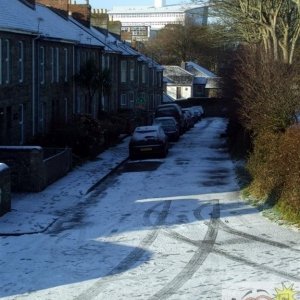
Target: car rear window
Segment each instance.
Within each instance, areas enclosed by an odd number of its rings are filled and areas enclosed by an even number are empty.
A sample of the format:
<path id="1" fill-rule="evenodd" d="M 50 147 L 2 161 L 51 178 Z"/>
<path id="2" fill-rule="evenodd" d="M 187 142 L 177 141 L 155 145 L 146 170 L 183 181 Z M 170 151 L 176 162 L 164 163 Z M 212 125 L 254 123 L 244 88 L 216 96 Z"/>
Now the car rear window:
<path id="1" fill-rule="evenodd" d="M 149 134 L 150 133 L 155 134 L 156 132 L 156 130 L 136 130 L 136 133 L 143 134 Z"/>

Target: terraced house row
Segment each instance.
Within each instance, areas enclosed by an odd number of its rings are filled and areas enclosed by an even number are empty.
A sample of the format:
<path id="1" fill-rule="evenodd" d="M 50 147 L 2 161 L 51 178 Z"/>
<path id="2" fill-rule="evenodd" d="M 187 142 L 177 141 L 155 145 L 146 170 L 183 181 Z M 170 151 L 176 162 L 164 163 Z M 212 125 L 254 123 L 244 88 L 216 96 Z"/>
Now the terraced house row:
<path id="1" fill-rule="evenodd" d="M 73 115 L 86 113 L 90 114 L 96 118 L 101 110 L 114 113 L 120 109 L 134 109 L 138 107 L 145 110 L 151 111 L 162 101 L 163 89 L 163 68 L 150 58 L 143 55 L 119 39 L 116 35 L 97 27 L 101 22 L 101 14 L 92 14 L 88 1 L 84 4 L 77 4 L 69 0 L 0 0 L 0 145 L 22 145 L 38 134 L 46 134 L 53 127 L 64 126 Z M 106 75 L 111 83 L 110 88 L 95 89 L 89 80 L 83 76 L 76 81 L 76 74 L 80 74 L 91 61 L 94 68 Z"/>

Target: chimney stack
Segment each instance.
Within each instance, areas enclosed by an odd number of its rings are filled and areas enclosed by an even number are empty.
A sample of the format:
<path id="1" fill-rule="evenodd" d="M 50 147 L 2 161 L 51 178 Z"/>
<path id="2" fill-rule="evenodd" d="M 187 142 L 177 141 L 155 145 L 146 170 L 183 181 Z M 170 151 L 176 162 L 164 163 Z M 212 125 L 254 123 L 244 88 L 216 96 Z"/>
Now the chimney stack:
<path id="1" fill-rule="evenodd" d="M 39 3 L 49 7 L 53 9 L 55 12 L 60 14 L 67 18 L 68 14 L 69 6 L 69 0 L 29 0 L 32 1 L 36 1 L 36 3 Z"/>
<path id="2" fill-rule="evenodd" d="M 101 9 L 101 13 L 99 9 L 98 8 L 96 12 L 95 10 L 91 16 L 91 22 L 92 26 L 100 28 L 107 30 L 108 28 L 109 18 L 108 14 L 104 13 L 103 14 L 103 9 Z"/>
<path id="3" fill-rule="evenodd" d="M 92 10 L 90 5 L 89 4 L 89 0 L 86 0 L 86 4 L 76 4 L 76 1 L 75 4 L 70 3 L 69 6 L 69 10 L 72 14 L 73 18 L 75 19 L 85 26 L 89 28 L 91 24 L 91 14 Z"/>

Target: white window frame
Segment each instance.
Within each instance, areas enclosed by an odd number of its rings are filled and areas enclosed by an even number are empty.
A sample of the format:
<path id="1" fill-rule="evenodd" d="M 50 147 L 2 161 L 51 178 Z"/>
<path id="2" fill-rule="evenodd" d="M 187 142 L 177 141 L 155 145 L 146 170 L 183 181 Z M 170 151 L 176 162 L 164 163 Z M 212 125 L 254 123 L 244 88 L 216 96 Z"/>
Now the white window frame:
<path id="1" fill-rule="evenodd" d="M 19 41 L 18 46 L 19 44 L 19 52 L 18 65 L 18 69 L 19 83 L 22 83 L 24 80 L 24 45 L 23 41 Z"/>
<path id="2" fill-rule="evenodd" d="M 121 106 L 127 106 L 127 97 L 126 96 L 128 95 L 125 94 L 121 94 L 121 104 L 120 102 Z"/>

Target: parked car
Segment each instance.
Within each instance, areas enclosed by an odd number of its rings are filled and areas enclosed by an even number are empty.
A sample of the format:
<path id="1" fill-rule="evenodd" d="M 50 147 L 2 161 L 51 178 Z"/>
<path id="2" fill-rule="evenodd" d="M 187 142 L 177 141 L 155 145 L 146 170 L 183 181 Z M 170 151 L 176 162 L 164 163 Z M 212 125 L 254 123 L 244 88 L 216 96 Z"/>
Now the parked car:
<path id="1" fill-rule="evenodd" d="M 161 126 L 168 137 L 170 142 L 171 141 L 178 141 L 178 140 L 180 136 L 180 130 L 179 125 L 175 118 L 173 117 L 158 117 L 153 119 L 153 125 L 161 125 Z"/>
<path id="2" fill-rule="evenodd" d="M 167 155 L 169 147 L 169 142 L 168 138 L 163 129 L 160 125 L 152 125 L 150 126 L 143 126 L 137 127 L 134 131 L 129 143 L 129 157 L 132 159 L 143 156 L 159 155 L 160 157 L 164 157 Z"/>
<path id="3" fill-rule="evenodd" d="M 200 105 L 198 106 L 192 106 L 191 108 L 194 112 L 194 113 L 198 120 L 201 120 L 204 114 L 204 111 L 202 106 Z"/>
<path id="4" fill-rule="evenodd" d="M 186 121 L 186 128 L 187 130 L 193 127 L 195 123 L 195 121 L 193 113 L 189 108 L 183 108 L 182 110 L 184 114 Z"/>
<path id="5" fill-rule="evenodd" d="M 174 117 L 178 123 L 180 128 L 180 133 L 183 133 L 184 131 L 184 119 L 182 109 L 178 104 L 174 103 L 171 103 L 167 104 L 159 105 L 156 109 L 155 114 L 155 118 L 158 117 Z"/>

